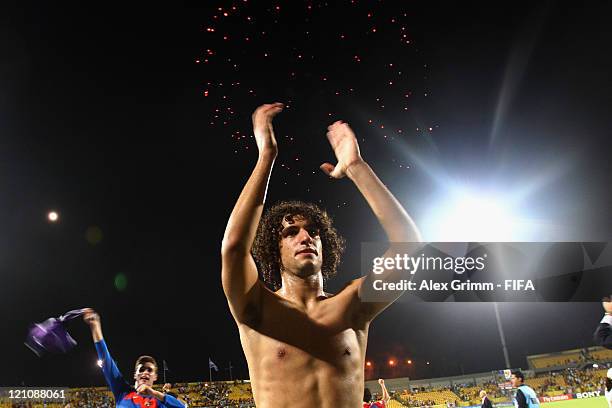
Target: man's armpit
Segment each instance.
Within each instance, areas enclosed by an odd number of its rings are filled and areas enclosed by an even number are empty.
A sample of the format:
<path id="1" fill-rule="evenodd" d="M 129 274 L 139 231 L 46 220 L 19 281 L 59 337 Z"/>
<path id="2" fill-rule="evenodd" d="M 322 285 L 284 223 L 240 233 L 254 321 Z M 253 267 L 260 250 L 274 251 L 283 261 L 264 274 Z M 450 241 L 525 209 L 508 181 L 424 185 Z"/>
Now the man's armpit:
<path id="1" fill-rule="evenodd" d="M 243 316 L 243 323 L 248 326 L 255 329 L 260 326 L 262 320 L 261 305 L 256 302 L 250 301 L 245 305 L 242 316 Z"/>

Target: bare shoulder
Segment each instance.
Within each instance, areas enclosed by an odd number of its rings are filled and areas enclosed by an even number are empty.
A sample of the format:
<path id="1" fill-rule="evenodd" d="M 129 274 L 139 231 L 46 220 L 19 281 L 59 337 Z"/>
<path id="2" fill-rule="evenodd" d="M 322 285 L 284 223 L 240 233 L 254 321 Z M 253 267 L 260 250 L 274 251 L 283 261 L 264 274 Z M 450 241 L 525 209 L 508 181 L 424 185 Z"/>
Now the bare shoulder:
<path id="1" fill-rule="evenodd" d="M 238 323 L 245 323 L 250 326 L 256 327 L 261 321 L 264 315 L 277 313 L 282 309 L 291 308 L 291 302 L 284 298 L 278 292 L 271 289 L 262 281 L 258 280 L 255 286 L 257 289 L 255 295 L 250 297 L 249 302 L 245 305 L 244 312 L 244 320 Z"/>
<path id="2" fill-rule="evenodd" d="M 228 297 L 228 303 L 232 314 L 237 323 L 253 327 L 257 327 L 261 322 L 263 312 L 265 308 L 265 304 L 279 300 L 279 297 L 266 286 L 261 280 L 257 280 L 248 292 L 237 301 Z"/>
<path id="3" fill-rule="evenodd" d="M 343 289 L 339 292 L 337 296 L 342 296 L 350 309 L 351 314 L 356 325 L 365 327 L 380 313 L 390 305 L 393 301 L 384 302 L 364 301 L 362 298 L 361 290 L 362 286 L 368 277 L 364 276 L 353 280 L 347 283 Z"/>
<path id="4" fill-rule="evenodd" d="M 347 282 L 345 284 L 336 294 L 325 292 L 326 298 L 330 300 L 333 299 L 338 300 L 342 300 L 346 301 L 354 297 L 358 300 L 358 296 L 359 288 L 363 278 L 359 278 L 354 280 Z"/>
<path id="5" fill-rule="evenodd" d="M 338 294 L 342 294 L 343 293 L 357 295 L 358 292 L 361 285 L 363 281 L 363 277 L 361 277 L 347 282 L 344 287 L 340 290 Z"/>
<path id="6" fill-rule="evenodd" d="M 330 294 L 326 293 L 327 298 L 323 302 L 328 304 L 326 305 L 332 308 L 334 313 L 338 313 L 345 319 L 350 321 L 351 326 L 360 328 L 366 323 L 361 317 L 362 306 L 359 297 L 359 289 L 362 283 L 362 277 L 354 280 L 347 282 L 342 289 L 335 294 Z"/>

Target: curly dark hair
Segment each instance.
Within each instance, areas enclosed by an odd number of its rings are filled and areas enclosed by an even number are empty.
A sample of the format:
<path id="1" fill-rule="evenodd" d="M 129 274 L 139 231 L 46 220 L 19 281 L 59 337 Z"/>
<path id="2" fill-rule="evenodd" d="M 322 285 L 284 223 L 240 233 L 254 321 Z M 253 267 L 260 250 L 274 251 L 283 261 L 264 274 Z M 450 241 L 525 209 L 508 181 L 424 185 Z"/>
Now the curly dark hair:
<path id="1" fill-rule="evenodd" d="M 287 216 L 302 216 L 318 228 L 321 240 L 323 256 L 322 274 L 325 282 L 336 274 L 341 255 L 344 250 L 345 242 L 344 238 L 340 236 L 332 225 L 332 218 L 315 204 L 298 201 L 283 201 L 274 205 L 266 211 L 259 224 L 251 251 L 265 284 L 273 290 L 277 290 L 281 287 L 279 243 L 282 229 L 282 221 Z"/>

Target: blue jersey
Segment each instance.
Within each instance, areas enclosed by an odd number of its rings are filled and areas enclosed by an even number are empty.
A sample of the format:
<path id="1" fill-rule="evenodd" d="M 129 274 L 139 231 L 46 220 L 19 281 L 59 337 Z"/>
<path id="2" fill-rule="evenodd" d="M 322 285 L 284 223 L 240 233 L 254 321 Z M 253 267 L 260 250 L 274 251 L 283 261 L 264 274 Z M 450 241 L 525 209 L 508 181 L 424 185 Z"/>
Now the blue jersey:
<path id="1" fill-rule="evenodd" d="M 104 340 L 95 343 L 95 345 L 99 358 L 102 362 L 102 370 L 105 378 L 114 396 L 117 408 L 142 408 L 146 407 L 151 408 L 185 408 L 187 406 L 174 397 L 166 394 L 163 402 L 155 398 L 141 395 L 136 393 L 135 389 L 126 382 L 109 352 Z"/>
<path id="2" fill-rule="evenodd" d="M 526 385 L 522 385 L 518 387 L 515 399 L 514 400 L 514 404 L 516 408 L 540 408 L 539 400 L 534 390 Z"/>

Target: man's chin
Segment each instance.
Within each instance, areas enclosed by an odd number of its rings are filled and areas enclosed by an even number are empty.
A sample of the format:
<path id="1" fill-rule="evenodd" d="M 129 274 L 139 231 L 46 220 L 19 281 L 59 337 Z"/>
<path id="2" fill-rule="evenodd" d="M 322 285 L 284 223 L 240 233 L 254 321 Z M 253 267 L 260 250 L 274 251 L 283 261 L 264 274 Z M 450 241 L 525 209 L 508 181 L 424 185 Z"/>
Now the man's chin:
<path id="1" fill-rule="evenodd" d="M 307 262 L 309 261 L 302 263 L 298 276 L 305 278 L 315 275 L 319 273 L 321 269 L 319 265 L 315 262 Z"/>

